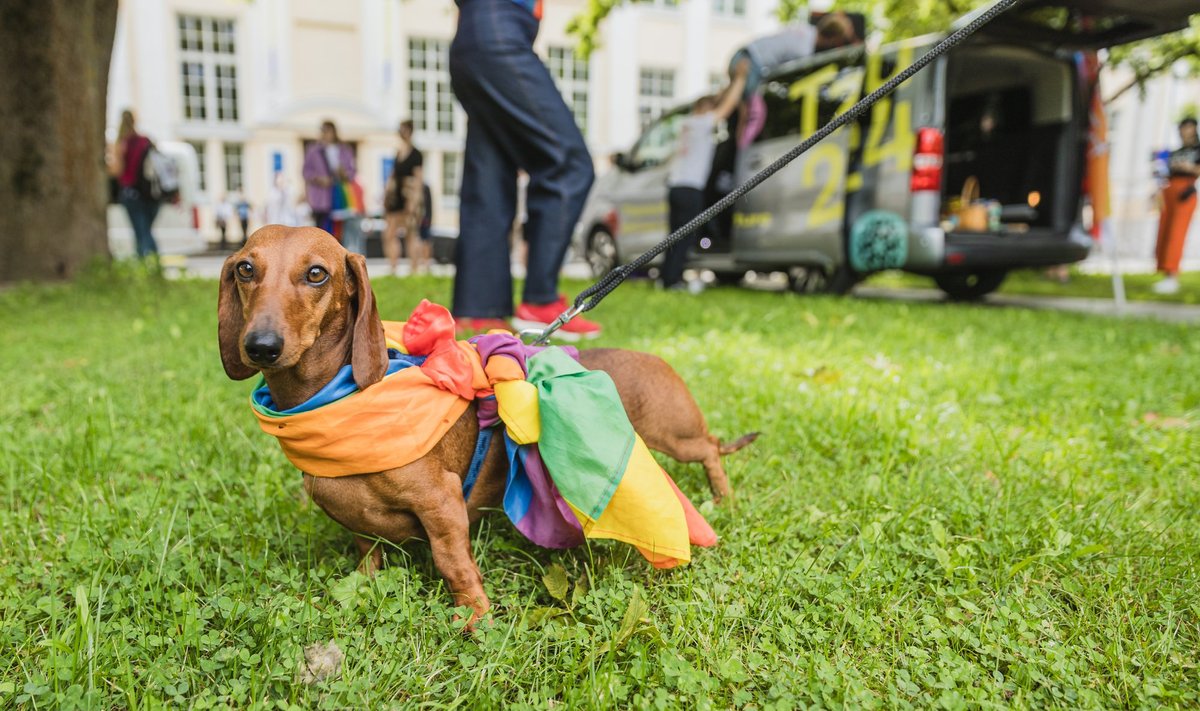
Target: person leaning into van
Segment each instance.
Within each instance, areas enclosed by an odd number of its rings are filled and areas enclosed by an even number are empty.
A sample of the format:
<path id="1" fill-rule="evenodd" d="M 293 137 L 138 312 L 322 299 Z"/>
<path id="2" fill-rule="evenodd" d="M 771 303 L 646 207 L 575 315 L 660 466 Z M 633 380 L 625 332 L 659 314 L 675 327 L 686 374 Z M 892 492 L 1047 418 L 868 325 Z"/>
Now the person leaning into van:
<path id="1" fill-rule="evenodd" d="M 126 109 L 122 114 L 117 140 L 109 167 L 110 174 L 116 178 L 118 185 L 118 199 L 126 209 L 134 235 L 136 252 L 139 259 L 158 254 L 158 247 L 152 232 L 152 226 L 159 210 L 159 202 L 151 196 L 144 174 L 143 164 L 152 146 L 151 141 L 136 130 L 134 115 Z"/>
<path id="2" fill-rule="evenodd" d="M 712 167 L 715 145 L 714 133 L 718 122 L 726 120 L 739 104 L 750 68 L 750 60 L 744 59 L 735 67 L 732 81 L 719 96 L 705 96 L 696 101 L 690 114 L 682 119 L 677 147 L 673 157 L 668 178 L 669 231 L 674 232 L 702 213 L 705 208 L 704 190 Z M 666 252 L 661 273 L 661 282 L 664 287 L 670 289 L 683 287 L 683 274 L 688 251 L 695 238 L 695 234 L 671 246 Z"/>
<path id="3" fill-rule="evenodd" d="M 1190 221 L 1196 208 L 1197 198 L 1196 182 L 1200 172 L 1200 139 L 1197 134 L 1197 120 L 1192 116 L 1181 121 L 1178 128 L 1183 146 L 1169 154 L 1168 163 L 1169 176 L 1161 194 L 1162 202 L 1156 248 L 1157 271 L 1165 276 L 1153 286 L 1153 291 L 1160 294 L 1176 294 L 1179 290 L 1178 274 Z"/>

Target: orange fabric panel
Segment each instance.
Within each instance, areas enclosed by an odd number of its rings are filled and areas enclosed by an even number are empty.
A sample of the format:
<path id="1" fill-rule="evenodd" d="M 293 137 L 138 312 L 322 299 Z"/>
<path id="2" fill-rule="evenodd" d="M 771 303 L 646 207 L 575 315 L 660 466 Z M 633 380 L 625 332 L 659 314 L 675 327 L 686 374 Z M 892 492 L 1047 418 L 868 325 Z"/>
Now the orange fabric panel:
<path id="1" fill-rule="evenodd" d="M 428 454 L 464 413 L 470 401 L 440 388 L 419 367 L 410 367 L 393 374 L 374 386 L 312 411 L 281 417 L 269 417 L 254 411 L 263 431 L 277 438 L 284 452 L 296 467 L 314 476 L 334 477 L 377 472 L 406 465 Z M 414 422 L 422 423 L 422 427 L 412 427 Z"/>

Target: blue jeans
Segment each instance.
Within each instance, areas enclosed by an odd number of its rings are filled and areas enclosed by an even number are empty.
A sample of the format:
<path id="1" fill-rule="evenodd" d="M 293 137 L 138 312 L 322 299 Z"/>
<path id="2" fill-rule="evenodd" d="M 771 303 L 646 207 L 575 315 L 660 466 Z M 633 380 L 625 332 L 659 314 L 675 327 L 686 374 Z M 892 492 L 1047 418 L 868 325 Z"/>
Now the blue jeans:
<path id="1" fill-rule="evenodd" d="M 134 235 L 136 252 L 139 258 L 144 258 L 151 254 L 158 254 L 158 248 L 151 231 L 152 226 L 160 207 L 157 201 L 146 199 L 129 189 L 123 189 L 120 194 L 119 199 L 122 205 L 126 208 Z"/>
<path id="2" fill-rule="evenodd" d="M 526 202 L 528 218 L 524 232 L 529 248 L 523 301 L 533 304 L 554 303 L 558 297 L 558 277 L 573 231 L 595 176 L 584 138 L 548 71 L 531 47 L 538 31 L 538 20 L 511 0 L 459 0 L 459 24 L 451 49 L 449 67 L 453 89 L 468 117 L 460 207 L 460 231 L 457 243 L 453 311 L 457 317 L 504 318 L 513 314 L 511 270 L 509 264 L 509 236 L 516 212 L 518 168 L 530 174 Z"/>

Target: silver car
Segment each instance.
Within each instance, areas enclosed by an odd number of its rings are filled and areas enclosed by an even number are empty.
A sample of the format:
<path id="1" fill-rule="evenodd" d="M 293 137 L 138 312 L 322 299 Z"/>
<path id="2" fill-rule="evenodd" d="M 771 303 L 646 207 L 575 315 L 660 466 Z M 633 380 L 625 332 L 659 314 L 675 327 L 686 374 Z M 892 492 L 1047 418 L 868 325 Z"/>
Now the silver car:
<path id="1" fill-rule="evenodd" d="M 1081 227 L 1090 83 L 1085 73 L 1084 52 L 1181 29 L 1200 8 L 1200 0 L 1027 0 L 930 65 L 853 124 L 843 127 L 738 201 L 732 209 L 707 227 L 691 252 L 689 267 L 714 271 L 720 281 L 736 282 L 748 271 L 787 271 L 796 290 L 844 292 L 869 273 L 894 268 L 932 276 L 940 288 L 957 298 L 977 298 L 998 288 L 1010 269 L 1072 263 L 1086 257 L 1093 242 Z M 720 137 L 713 176 L 719 176 L 723 159 L 732 184 L 740 184 L 928 51 L 946 35 L 932 35 L 884 45 L 874 52 L 858 45 L 824 52 L 769 72 L 759 89 L 767 109 L 765 126 L 749 146 L 737 152 L 728 136 Z M 651 122 L 629 152 L 615 157 L 616 168 L 597 180 L 576 232 L 575 245 L 598 275 L 632 260 L 667 236 L 666 178 L 684 106 Z M 730 189 L 710 179 L 710 202 Z"/>

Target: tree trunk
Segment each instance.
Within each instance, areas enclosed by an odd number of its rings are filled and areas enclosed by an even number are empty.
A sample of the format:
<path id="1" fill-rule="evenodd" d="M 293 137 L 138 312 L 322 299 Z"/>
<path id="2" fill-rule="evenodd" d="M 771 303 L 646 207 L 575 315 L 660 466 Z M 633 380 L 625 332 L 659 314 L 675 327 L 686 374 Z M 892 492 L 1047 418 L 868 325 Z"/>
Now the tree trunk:
<path id="1" fill-rule="evenodd" d="M 104 163 L 107 82 L 117 18 L 117 0 L 0 0 L 0 127 L 0 281 L 68 279 L 94 257 L 109 258 L 106 221 L 107 181 Z"/>

